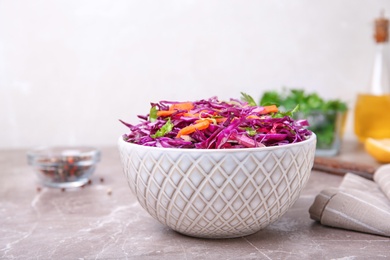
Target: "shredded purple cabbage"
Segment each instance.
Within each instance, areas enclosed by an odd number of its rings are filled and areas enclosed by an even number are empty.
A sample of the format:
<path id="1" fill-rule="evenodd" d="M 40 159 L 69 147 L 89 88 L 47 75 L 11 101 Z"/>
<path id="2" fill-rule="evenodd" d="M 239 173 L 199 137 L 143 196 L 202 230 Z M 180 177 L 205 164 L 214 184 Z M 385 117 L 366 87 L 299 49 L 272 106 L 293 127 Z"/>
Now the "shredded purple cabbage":
<path id="1" fill-rule="evenodd" d="M 250 106 L 247 102 L 230 98 L 229 102 L 223 101 L 219 101 L 217 97 L 213 97 L 206 100 L 203 99 L 198 101 L 192 102 L 193 108 L 188 111 L 178 109 L 170 116 L 160 116 L 152 117 L 152 112 L 146 115 L 139 115 L 140 123 L 135 125 L 120 120 L 123 124 L 129 128 L 130 132 L 123 135 L 123 139 L 128 142 L 146 146 L 172 148 L 219 149 L 247 148 L 284 145 L 299 142 L 308 139 L 311 135 L 311 131 L 306 128 L 308 124 L 307 120 L 294 120 L 290 116 L 279 113 L 275 113 L 261 114 L 264 108 L 260 106 Z M 206 129 L 200 130 L 196 130 L 190 134 L 178 136 L 179 131 L 185 127 L 192 125 L 199 119 L 208 119 L 212 122 Z M 181 102 L 165 101 L 161 101 L 158 103 L 151 103 L 151 107 L 159 111 L 164 110 L 168 110 L 172 104 L 176 104 Z M 171 124 L 171 130 L 158 137 L 153 136 L 167 124 L 167 122 Z"/>

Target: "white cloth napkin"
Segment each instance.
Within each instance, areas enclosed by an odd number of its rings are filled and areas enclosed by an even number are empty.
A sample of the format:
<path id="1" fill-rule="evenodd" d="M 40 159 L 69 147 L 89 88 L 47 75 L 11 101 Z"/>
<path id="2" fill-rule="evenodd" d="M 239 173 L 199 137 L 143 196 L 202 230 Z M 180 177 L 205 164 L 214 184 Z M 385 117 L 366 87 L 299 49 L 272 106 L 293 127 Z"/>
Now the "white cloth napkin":
<path id="1" fill-rule="evenodd" d="M 338 188 L 329 188 L 322 191 L 318 194 L 309 210 L 310 216 L 313 220 L 319 221 L 321 224 L 333 227 L 390 237 L 390 165 L 382 165 L 375 173 L 373 177 L 374 181 L 363 178 L 354 174 L 348 173 L 345 175 L 341 184 Z"/>

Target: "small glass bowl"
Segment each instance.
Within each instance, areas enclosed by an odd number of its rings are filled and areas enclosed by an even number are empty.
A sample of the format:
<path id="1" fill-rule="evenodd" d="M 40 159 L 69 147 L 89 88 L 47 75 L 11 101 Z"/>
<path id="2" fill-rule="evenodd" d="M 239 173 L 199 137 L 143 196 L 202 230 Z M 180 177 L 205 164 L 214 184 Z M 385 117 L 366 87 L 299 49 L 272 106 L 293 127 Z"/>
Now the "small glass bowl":
<path id="1" fill-rule="evenodd" d="M 27 152 L 27 157 L 29 165 L 31 165 L 36 173 L 39 180 L 46 186 L 58 188 L 65 188 L 78 187 L 82 186 L 88 182 L 90 177 L 96 168 L 96 164 L 100 161 L 101 154 L 100 151 L 92 147 L 38 147 Z"/>
<path id="2" fill-rule="evenodd" d="M 323 157 L 330 157 L 335 156 L 339 154 L 344 134 L 348 110 L 343 112 L 332 110 L 326 112 L 322 111 L 318 111 L 314 110 L 306 113 L 301 113 L 299 111 L 296 115 L 296 119 L 307 119 L 309 123 L 308 129 L 312 131 L 316 134 L 317 138 L 316 150 L 315 155 Z"/>

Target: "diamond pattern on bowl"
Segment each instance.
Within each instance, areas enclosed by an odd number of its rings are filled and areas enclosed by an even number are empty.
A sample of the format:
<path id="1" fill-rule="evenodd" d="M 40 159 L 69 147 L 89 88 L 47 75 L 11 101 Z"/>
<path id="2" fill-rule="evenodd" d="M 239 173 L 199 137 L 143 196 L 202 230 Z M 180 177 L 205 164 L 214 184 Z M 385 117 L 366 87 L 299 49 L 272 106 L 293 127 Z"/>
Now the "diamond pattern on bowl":
<path id="1" fill-rule="evenodd" d="M 238 237 L 255 233 L 281 217 L 292 205 L 298 198 L 309 177 L 314 158 L 315 137 L 301 143 L 268 149 L 254 149 L 231 151 L 209 151 L 181 149 L 161 149 L 130 144 L 119 139 L 119 147 L 125 175 L 131 190 L 136 196 L 141 206 L 154 218 L 178 232 L 195 237 L 216 238 Z"/>

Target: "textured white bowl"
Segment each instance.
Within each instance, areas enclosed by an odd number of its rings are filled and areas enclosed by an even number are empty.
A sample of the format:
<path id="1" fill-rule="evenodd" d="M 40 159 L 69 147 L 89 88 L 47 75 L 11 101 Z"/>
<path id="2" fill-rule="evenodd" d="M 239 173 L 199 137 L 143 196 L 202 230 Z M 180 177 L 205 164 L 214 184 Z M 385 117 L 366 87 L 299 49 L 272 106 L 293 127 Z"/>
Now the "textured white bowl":
<path id="1" fill-rule="evenodd" d="M 118 143 L 123 169 L 131 190 L 136 196 L 141 206 L 153 217 L 163 224 L 180 233 L 191 236 L 206 238 L 228 238 L 245 236 L 257 232 L 280 218 L 294 203 L 298 198 L 310 175 L 314 159 L 316 144 L 316 137 L 314 133 L 308 140 L 298 143 L 283 146 L 259 148 L 213 150 L 201 149 L 179 149 L 148 147 L 125 142 L 120 136 Z"/>

